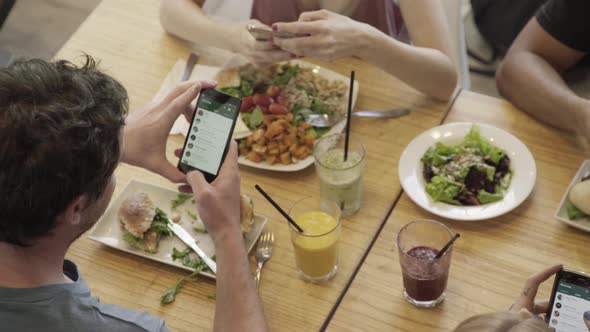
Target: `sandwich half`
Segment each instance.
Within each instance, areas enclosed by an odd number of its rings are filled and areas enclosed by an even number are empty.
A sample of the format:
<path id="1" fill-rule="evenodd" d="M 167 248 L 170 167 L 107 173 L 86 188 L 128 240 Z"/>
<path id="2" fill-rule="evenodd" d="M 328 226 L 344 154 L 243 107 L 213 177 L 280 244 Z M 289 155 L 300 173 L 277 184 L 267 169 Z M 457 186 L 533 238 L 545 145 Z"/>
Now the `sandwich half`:
<path id="1" fill-rule="evenodd" d="M 167 215 L 161 210 L 155 207 L 149 195 L 143 192 L 137 192 L 124 200 L 119 209 L 118 215 L 121 226 L 124 231 L 123 240 L 133 247 L 151 253 L 157 253 L 160 237 L 172 234 L 167 226 L 168 222 Z"/>

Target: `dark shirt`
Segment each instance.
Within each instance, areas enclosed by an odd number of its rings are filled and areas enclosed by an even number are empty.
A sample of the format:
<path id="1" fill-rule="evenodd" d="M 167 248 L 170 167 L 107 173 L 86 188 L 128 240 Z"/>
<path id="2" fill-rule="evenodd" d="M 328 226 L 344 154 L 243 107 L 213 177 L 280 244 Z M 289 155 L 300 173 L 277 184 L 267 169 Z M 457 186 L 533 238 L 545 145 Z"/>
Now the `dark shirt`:
<path id="1" fill-rule="evenodd" d="M 590 0 L 550 0 L 540 8 L 536 15 L 536 19 L 545 31 L 565 45 L 573 49 L 586 53 L 590 53 L 590 19 L 588 19 L 588 13 L 590 13 Z"/>

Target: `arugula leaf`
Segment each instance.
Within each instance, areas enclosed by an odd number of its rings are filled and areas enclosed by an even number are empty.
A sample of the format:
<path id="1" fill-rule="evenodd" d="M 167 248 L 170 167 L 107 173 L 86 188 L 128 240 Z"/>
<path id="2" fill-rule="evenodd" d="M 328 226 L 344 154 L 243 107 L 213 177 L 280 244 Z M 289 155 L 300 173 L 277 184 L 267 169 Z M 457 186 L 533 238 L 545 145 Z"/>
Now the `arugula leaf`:
<path id="1" fill-rule="evenodd" d="M 172 287 L 166 290 L 162 296 L 161 297 L 161 304 L 164 305 L 172 303 L 180 292 L 180 291 L 184 285 L 187 279 L 190 279 L 195 277 L 200 273 L 202 272 L 202 269 L 194 269 L 196 270 L 187 276 L 179 278 L 176 284 Z"/>
<path id="2" fill-rule="evenodd" d="M 202 223 L 193 223 L 192 225 L 194 230 L 200 233 L 208 233 L 207 229 L 205 227 Z"/>
<path id="3" fill-rule="evenodd" d="M 484 190 L 480 190 L 478 193 L 478 198 L 480 202 L 480 204 L 486 204 L 498 201 L 503 199 L 504 197 L 503 193 L 500 192 L 496 193 L 489 193 Z"/>
<path id="4" fill-rule="evenodd" d="M 192 250 L 189 248 L 187 248 L 183 251 L 181 251 L 177 250 L 174 246 L 173 251 L 173 252 L 171 256 L 174 262 L 177 259 L 182 259 L 188 255 Z"/>
<path id="5" fill-rule="evenodd" d="M 275 79 L 273 79 L 270 83 L 270 85 L 274 85 L 285 86 L 289 83 L 292 78 L 296 76 L 299 71 L 299 65 L 295 65 L 293 66 L 289 64 L 285 64 L 281 67 L 282 71 Z"/>
<path id="6" fill-rule="evenodd" d="M 249 117 L 248 126 L 251 129 L 255 129 L 262 124 L 264 115 L 263 114 L 262 109 L 258 106 L 256 106 L 254 110 L 251 113 Z M 244 121 L 246 120 L 243 117 Z"/>
<path id="7" fill-rule="evenodd" d="M 333 112 L 328 105 L 324 103 L 321 100 L 317 99 L 312 100 L 311 109 L 315 114 L 327 114 L 331 115 Z"/>
<path id="8" fill-rule="evenodd" d="M 171 235 L 171 231 L 168 227 L 168 218 L 165 212 L 158 208 L 156 208 L 156 214 L 149 230 L 151 230 L 159 234 L 168 236 Z"/>
<path id="9" fill-rule="evenodd" d="M 587 215 L 580 210 L 574 205 L 570 202 L 568 202 L 566 207 L 567 209 L 568 218 L 571 220 L 573 220 L 584 217 Z"/>
<path id="10" fill-rule="evenodd" d="M 133 247 L 139 249 L 143 250 L 144 246 L 143 241 L 142 239 L 136 237 L 127 231 L 125 231 L 123 235 L 123 240 Z"/>
<path id="11" fill-rule="evenodd" d="M 193 197 L 193 195 L 192 194 L 182 193 L 178 193 L 176 198 L 173 200 L 172 201 L 172 208 L 173 210 L 177 208 L 179 206 L 183 204 L 187 201 Z"/>
<path id="12" fill-rule="evenodd" d="M 188 216 L 192 218 L 194 220 L 198 220 L 198 216 L 193 212 L 188 210 L 186 212 Z"/>

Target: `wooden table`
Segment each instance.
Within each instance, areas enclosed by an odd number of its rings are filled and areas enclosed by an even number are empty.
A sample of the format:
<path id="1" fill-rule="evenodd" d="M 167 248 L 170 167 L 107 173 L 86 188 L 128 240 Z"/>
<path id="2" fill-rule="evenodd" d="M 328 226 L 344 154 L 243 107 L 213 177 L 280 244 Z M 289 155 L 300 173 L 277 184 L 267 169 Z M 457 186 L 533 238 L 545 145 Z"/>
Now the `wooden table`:
<path id="1" fill-rule="evenodd" d="M 242 191 L 254 197 L 256 213 L 269 217 L 276 238 L 273 257 L 264 268 L 260 292 L 270 326 L 273 330 L 308 331 L 319 329 L 326 320 L 378 229 L 383 223 L 401 190 L 397 174 L 397 161 L 404 148 L 417 134 L 440 123 L 450 104 L 432 101 L 379 70 L 356 59 L 347 59 L 324 66 L 346 75 L 355 68 L 360 86 L 358 108 L 369 109 L 408 107 L 414 111 L 404 118 L 388 121 L 365 119 L 355 120 L 352 126 L 353 138 L 363 140 L 368 150 L 361 211 L 343 222 L 339 273 L 330 282 L 318 285 L 303 282 L 296 276 L 294 259 L 287 226 L 278 214 L 253 189 L 254 184 L 259 183 L 286 208 L 298 199 L 309 196 L 319 199 L 319 180 L 313 167 L 297 173 L 274 173 L 242 168 Z M 58 54 L 57 58 L 73 59 L 85 52 L 102 60 L 102 66 L 128 89 L 132 110 L 152 100 L 161 82 L 177 59 L 186 57 L 195 47 L 165 34 L 158 22 L 158 0 L 104 0 Z M 211 328 L 214 312 L 215 283 L 207 280 L 196 283 L 188 283 L 173 305 L 159 306 L 159 296 L 186 272 L 107 248 L 83 237 L 71 247 L 68 257 L 78 263 L 84 276 L 95 293 L 105 302 L 118 304 L 147 311 L 165 318 L 169 327 L 175 331 L 207 330 Z M 170 188 L 174 186 L 158 176 L 127 165 L 121 165 L 116 172 L 118 184 L 115 194 L 120 192 L 123 184 L 134 177 Z M 226 53 L 197 47 L 203 64 L 220 65 L 227 57 Z M 181 138 L 175 137 L 169 140 L 169 154 L 182 143 Z"/>
<path id="2" fill-rule="evenodd" d="M 394 208 L 375 244 L 331 321 L 328 330 L 341 331 L 371 330 L 376 331 L 451 331 L 458 323 L 475 314 L 506 310 L 521 291 L 526 277 L 548 265 L 561 262 L 572 268 L 590 272 L 590 251 L 588 234 L 560 224 L 553 217 L 561 198 L 584 158 L 570 136 L 537 122 L 505 101 L 462 90 L 444 123 L 465 121 L 488 123 L 504 129 L 517 136 L 529 147 L 536 161 L 538 174 L 535 188 L 530 198 L 521 206 L 505 216 L 486 221 L 466 222 L 443 220 L 424 211 L 415 204 L 404 193 Z M 442 221 L 454 231 L 463 234 L 454 247 L 446 301 L 433 310 L 417 309 L 405 301 L 402 294 L 403 286 L 395 240 L 400 227 L 413 220 L 425 218 Z M 537 299 L 548 298 L 552 285 L 551 281 L 544 284 Z"/>

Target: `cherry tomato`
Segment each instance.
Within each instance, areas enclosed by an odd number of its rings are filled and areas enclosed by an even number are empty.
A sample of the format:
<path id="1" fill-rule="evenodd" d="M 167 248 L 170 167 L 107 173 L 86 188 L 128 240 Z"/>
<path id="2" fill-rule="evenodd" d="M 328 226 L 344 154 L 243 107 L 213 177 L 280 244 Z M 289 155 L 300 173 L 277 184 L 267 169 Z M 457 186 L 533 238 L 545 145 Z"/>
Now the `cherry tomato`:
<path id="1" fill-rule="evenodd" d="M 289 106 L 289 100 L 287 96 L 279 95 L 276 99 L 277 102 L 282 105 L 288 108 Z"/>
<path id="2" fill-rule="evenodd" d="M 263 106 L 259 106 L 261 109 L 264 115 L 265 114 L 271 114 L 269 110 L 269 107 Z"/>
<path id="3" fill-rule="evenodd" d="M 275 98 L 280 95 L 281 91 L 281 87 L 274 85 L 272 85 L 267 88 L 266 94 L 274 98 Z"/>
<path id="4" fill-rule="evenodd" d="M 253 98 L 252 96 L 248 96 L 243 98 L 242 97 L 242 102 L 240 110 L 240 112 L 247 112 L 251 110 L 253 108 L 254 104 Z"/>
<path id="5" fill-rule="evenodd" d="M 271 114 L 278 115 L 284 115 L 289 113 L 289 111 L 286 107 L 282 105 L 277 103 L 274 103 L 269 106 L 269 111 Z"/>
<path id="6" fill-rule="evenodd" d="M 273 103 L 273 101 L 272 97 L 269 96 L 264 94 L 255 94 L 253 97 L 253 103 L 259 106 L 266 106 L 266 107 Z"/>

